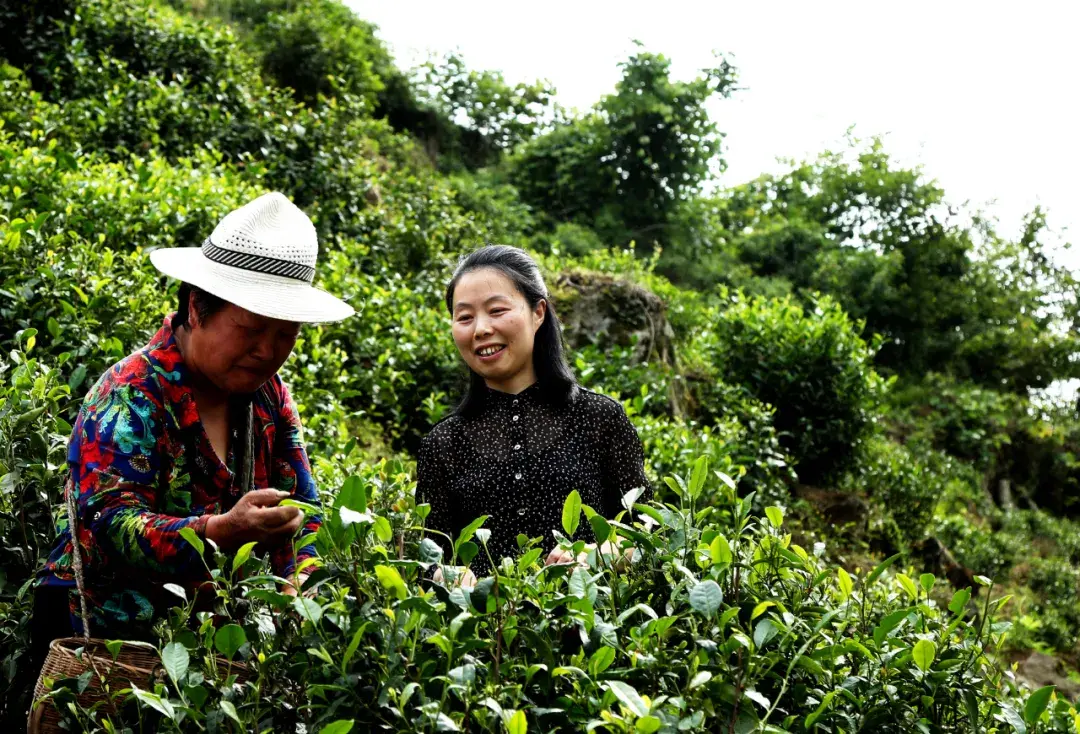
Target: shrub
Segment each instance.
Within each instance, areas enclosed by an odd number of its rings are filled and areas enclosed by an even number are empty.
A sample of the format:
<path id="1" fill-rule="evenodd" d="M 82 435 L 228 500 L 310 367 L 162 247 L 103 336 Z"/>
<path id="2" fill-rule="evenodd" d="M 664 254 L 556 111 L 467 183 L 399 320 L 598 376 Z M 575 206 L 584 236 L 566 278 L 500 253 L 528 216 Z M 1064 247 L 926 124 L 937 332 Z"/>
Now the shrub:
<path id="1" fill-rule="evenodd" d="M 636 428 L 643 444 L 647 473 L 655 489 L 662 494 L 667 490 L 661 479 L 697 456 L 706 456 L 716 469 L 737 478 L 744 493 L 754 493 L 757 510 L 767 504 L 782 504 L 788 502 L 788 485 L 791 479 L 789 459 L 779 446 L 775 434 L 767 424 L 745 424 L 731 417 L 708 424 L 699 424 L 691 420 L 671 419 L 640 414 L 640 396 L 623 404 Z"/>
<path id="2" fill-rule="evenodd" d="M 613 345 L 602 348 L 593 344 L 587 344 L 567 355 L 573 358 L 575 371 L 581 384 L 587 388 L 616 394 L 622 397 L 632 397 L 639 402 L 641 412 L 658 416 L 669 416 L 673 413 L 674 391 L 673 380 L 677 378 L 668 366 L 652 362 L 641 362 L 636 357 L 636 345 L 621 346 Z"/>
<path id="3" fill-rule="evenodd" d="M 831 298 L 821 297 L 809 312 L 789 298 L 773 300 L 735 296 L 725 308 L 717 312 L 714 326 L 701 334 L 688 348 L 699 353 L 699 358 L 715 365 L 716 373 L 729 383 L 744 386 L 754 398 L 775 408 L 773 421 L 783 446 L 791 453 L 801 481 L 817 484 L 835 477 L 853 465 L 866 438 L 871 434 L 885 383 L 873 369 L 872 359 L 876 343 L 867 344 L 859 335 L 860 326 L 852 323 Z M 711 404 L 707 391 L 700 396 L 704 406 Z"/>
<path id="4" fill-rule="evenodd" d="M 389 55 L 374 36 L 374 27 L 361 21 L 345 5 L 334 2 L 322 2 L 313 7 L 309 3 L 303 9 L 269 14 L 255 29 L 252 40 L 253 47 L 262 49 L 262 68 L 280 87 L 289 88 L 297 99 L 309 105 L 317 103 L 320 96 L 330 97 L 342 93 L 353 95 L 360 99 L 369 110 L 373 110 L 384 87 L 381 76 L 391 65 Z"/>
<path id="5" fill-rule="evenodd" d="M 483 221 L 486 230 L 482 236 L 482 244 L 507 244 L 523 246 L 536 225 L 532 210 L 520 200 L 515 189 L 483 171 L 473 173 L 460 173 L 449 176 L 448 180 L 455 192 L 455 201 L 465 214 Z"/>
<path id="6" fill-rule="evenodd" d="M 918 455 L 906 447 L 881 438 L 875 438 L 867 442 L 863 456 L 857 468 L 844 478 L 840 486 L 853 492 L 862 491 L 874 498 L 894 519 L 904 539 L 910 543 L 923 538 L 927 533 L 938 502 L 944 496 L 949 480 L 947 457 L 928 455 Z"/>
<path id="7" fill-rule="evenodd" d="M 1075 714 L 1068 704 L 1040 693 L 1024 701 L 985 656 L 1002 641 L 1003 626 L 982 624 L 967 608 L 968 591 L 956 592 L 947 608 L 934 600 L 932 575 L 915 583 L 877 571 L 859 579 L 830 568 L 785 537 L 780 508 L 769 507 L 767 521 L 749 518 L 750 499 L 738 500 L 730 488 L 706 486 L 703 462 L 679 482 L 678 503 L 644 505 L 614 523 L 590 523 L 600 539 L 613 530 L 637 548 L 638 559 L 628 572 L 615 572 L 604 559 L 590 560 L 587 568 L 540 567 L 538 551 L 526 539 L 522 558 L 496 562 L 496 574 L 465 590 L 420 583 L 425 568 L 452 561 L 412 532 L 427 510 L 411 503 L 412 482 L 401 465 L 391 462 L 363 469 L 327 500 L 334 514 L 318 535 L 325 565 L 310 580 L 311 596 L 294 600 L 277 593 L 259 558 L 217 555 L 212 564 L 224 626 L 216 627 L 184 598 L 158 627 L 165 677 L 154 690 L 117 692 L 141 712 L 61 709 L 84 728 L 120 725 L 141 716 L 159 729 L 186 729 L 231 718 L 243 728 L 421 731 L 581 730 L 592 725 L 608 731 L 875 731 L 882 732 L 987 730 L 997 718 L 1016 720 L 1022 709 L 1033 729 L 1058 730 Z M 227 667 L 212 665 L 216 653 L 246 663 L 252 678 L 234 686 Z M 484 551 L 484 531 L 471 526 L 454 543 L 455 552 Z M 719 497 L 713 509 L 694 515 L 694 498 L 706 491 Z M 562 530 L 571 535 L 584 518 L 569 502 Z M 386 550 L 395 537 L 405 537 L 404 555 Z M 71 695 L 61 689 L 53 694 L 59 703 Z M 995 606 L 984 600 L 981 613 L 992 614 Z M 656 526 L 647 532 L 642 521 L 647 515 Z"/>
<path id="8" fill-rule="evenodd" d="M 554 231 L 547 233 L 541 233 L 535 236 L 532 242 L 533 246 L 540 251 L 556 255 L 575 257 L 581 257 L 593 251 L 603 249 L 605 244 L 594 231 L 582 225 L 571 223 L 561 222 L 555 226 Z"/>
<path id="9" fill-rule="evenodd" d="M 957 380 L 945 375 L 931 374 L 917 382 L 909 382 L 890 399 L 889 423 L 893 432 L 973 463 L 999 503 L 1005 502 L 996 489 L 1000 479 L 1009 482 L 1015 503 L 1047 509 L 1054 513 L 1076 517 L 1080 512 L 1076 499 L 1080 481 L 1080 425 L 1073 406 L 1039 406 L 1028 397 L 995 391 L 975 383 Z"/>
<path id="10" fill-rule="evenodd" d="M 1059 650 L 1074 650 L 1080 638 L 1080 572 L 1071 564 L 1061 559 L 1032 558 L 1027 573 L 1027 585 L 1038 596 L 1034 611 L 1043 621 L 1042 641 Z"/>
<path id="11" fill-rule="evenodd" d="M 29 640 L 29 623 L 32 601 L 29 581 L 51 548 L 53 523 L 51 513 L 52 503 L 58 501 L 65 463 L 67 438 L 71 428 L 63 417 L 67 410 L 71 391 L 57 369 L 33 356 L 38 338 L 44 336 L 32 328 L 19 332 L 13 347 L 0 360 L 0 545 L 6 550 L 0 557 L 0 677 L 6 690 L 24 694 L 19 685 L 34 676 L 22 665 Z M 29 700 L 24 695 L 0 695 L 0 722 L 23 713 Z M 63 355 L 58 363 L 63 364 L 70 355 Z"/>
<path id="12" fill-rule="evenodd" d="M 1024 412 L 1019 396 L 1002 393 L 971 383 L 961 382 L 944 375 L 932 373 L 917 382 L 906 382 L 890 395 L 889 420 L 895 431 L 911 439 L 928 444 L 959 458 L 973 462 L 981 471 L 991 471 L 1000 465 L 1001 450 L 1009 443 L 1015 416 Z"/>
<path id="13" fill-rule="evenodd" d="M 35 91 L 22 70 L 8 64 L 0 57 L 0 131 L 22 145 L 43 145 L 47 138 L 58 138 L 65 142 L 64 150 L 76 149 L 76 142 L 72 137 L 65 135 L 61 126 L 62 112 L 56 105 L 46 101 L 39 92 Z"/>
<path id="14" fill-rule="evenodd" d="M 953 515 L 936 521 L 935 534 L 955 556 L 960 563 L 978 573 L 995 578 L 1003 578 L 1019 558 L 1023 557 L 1026 551 L 1025 544 L 1019 537 L 997 532 L 986 525 L 977 523 L 962 515 Z"/>
<path id="15" fill-rule="evenodd" d="M 222 164 L 221 155 L 203 152 L 189 159 L 172 162 L 153 154 L 128 164 L 112 163 L 93 155 L 72 156 L 52 139 L 39 148 L 14 144 L 0 130 L 0 193 L 3 197 L 3 211 L 11 218 L 19 217 L 35 225 L 24 230 L 27 236 L 46 237 L 46 248 L 63 249 L 57 243 L 69 235 L 121 252 L 160 247 L 199 246 L 224 214 L 264 192 L 237 174 L 235 170 Z"/>
<path id="16" fill-rule="evenodd" d="M 1076 521 L 1052 516 L 1044 512 L 1032 510 L 1017 510 L 1003 514 L 1000 524 L 1000 533 L 1033 539 L 1035 543 L 1034 550 L 1041 556 L 1060 556 L 1064 561 L 1080 566 L 1080 527 Z"/>
<path id="17" fill-rule="evenodd" d="M 154 153 L 182 166 L 189 156 L 208 168 L 206 152 L 236 166 L 250 183 L 283 191 L 311 214 L 324 240 L 333 233 L 370 242 L 370 251 L 385 258 L 381 264 L 401 270 L 417 270 L 443 251 L 455 252 L 480 239 L 487 228 L 456 207 L 454 190 L 419 163 L 424 154 L 405 137 L 395 134 L 386 122 L 369 118 L 366 99 L 346 92 L 313 109 L 294 101 L 288 93 L 263 82 L 231 31 L 181 15 L 150 0 L 82 0 L 56 10 L 69 52 L 54 64 L 53 49 L 30 44 L 27 69 L 50 69 L 49 74 L 30 79 L 44 100 L 55 103 L 48 120 L 61 128 L 59 137 L 127 164 L 133 154 Z M 19 124 L 32 112 L 18 108 L 7 116 Z M 21 94 L 16 105 L 34 105 L 32 97 Z"/>
<path id="18" fill-rule="evenodd" d="M 170 286 L 150 265 L 142 247 L 189 244 L 206 236 L 214 218 L 259 192 L 228 176 L 209 176 L 197 170 L 195 161 L 184 167 L 173 167 L 156 158 L 136 165 L 134 171 L 89 157 L 75 161 L 58 149 L 54 139 L 43 149 L 9 145 L 0 130 L 0 221 L 2 226 L 0 272 L 5 297 L 0 308 L 0 345 L 11 344 L 15 330 L 37 328 L 38 352 L 56 358 L 65 351 L 71 357 L 62 369 L 76 391 L 87 377 L 92 380 L 110 364 L 146 342 L 175 303 Z"/>

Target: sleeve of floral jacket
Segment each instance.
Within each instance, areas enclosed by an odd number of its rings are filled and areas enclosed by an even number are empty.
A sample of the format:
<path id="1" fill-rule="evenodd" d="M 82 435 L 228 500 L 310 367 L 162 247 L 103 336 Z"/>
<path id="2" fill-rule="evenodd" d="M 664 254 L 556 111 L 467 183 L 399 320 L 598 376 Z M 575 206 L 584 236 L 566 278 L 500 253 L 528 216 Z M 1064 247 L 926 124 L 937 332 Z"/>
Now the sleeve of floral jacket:
<path id="1" fill-rule="evenodd" d="M 218 503 L 208 504 L 198 487 L 201 458 L 197 449 L 177 435 L 175 407 L 155 390 L 151 381 L 110 380 L 108 376 L 92 390 L 80 412 L 69 448 L 70 486 L 77 491 L 81 543 L 97 568 L 121 565 L 189 579 L 205 577 L 205 568 L 194 547 L 179 534 L 187 527 L 203 538 L 208 518 L 222 509 Z M 268 386 L 268 400 L 255 402 L 257 427 L 273 426 L 274 440 L 258 458 L 269 463 L 269 476 L 261 467 L 255 472 L 269 480 L 260 485 L 288 491 L 297 499 L 318 506 L 319 500 L 304 447 L 298 413 L 285 385 L 276 377 Z M 271 552 L 271 567 L 276 574 L 289 578 L 298 563 L 315 556 L 314 544 L 304 540 L 318 530 L 322 519 L 317 515 L 305 517 L 305 524 L 295 541 L 282 544 Z"/>
<path id="2" fill-rule="evenodd" d="M 168 449 L 167 429 L 168 417 L 160 398 L 143 383 L 103 380 L 91 392 L 80 411 L 69 447 L 70 488 L 77 492 L 77 503 L 81 523 L 79 537 L 95 559 L 113 565 L 117 560 L 134 568 L 186 576 L 202 576 L 206 571 L 193 546 L 180 535 L 181 529 L 190 528 L 202 537 L 209 515 L 180 516 L 160 511 L 159 484 L 164 455 Z"/>

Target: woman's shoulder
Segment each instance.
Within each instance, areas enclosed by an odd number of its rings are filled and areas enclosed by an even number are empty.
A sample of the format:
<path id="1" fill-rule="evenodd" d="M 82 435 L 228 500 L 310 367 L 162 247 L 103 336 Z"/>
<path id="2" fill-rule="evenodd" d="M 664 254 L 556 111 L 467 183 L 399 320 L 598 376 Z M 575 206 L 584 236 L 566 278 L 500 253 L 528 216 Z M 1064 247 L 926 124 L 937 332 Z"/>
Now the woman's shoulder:
<path id="1" fill-rule="evenodd" d="M 151 453 L 162 432 L 166 429 L 167 415 L 164 410 L 164 397 L 154 377 L 154 373 L 140 353 L 136 352 L 115 363 L 105 370 L 91 386 L 83 398 L 72 434 L 73 445 L 96 444 L 116 442 L 131 448 L 138 448 L 143 455 Z"/>
<path id="2" fill-rule="evenodd" d="M 158 383 L 158 376 L 153 364 L 146 356 L 145 350 L 141 350 L 128 355 L 107 368 L 90 387 L 84 397 L 83 406 L 92 406 L 107 397 L 121 398 L 123 403 L 131 405 L 133 401 L 146 401 L 161 408 L 162 392 Z"/>
<path id="3" fill-rule="evenodd" d="M 421 440 L 418 455 L 422 461 L 425 457 L 432 458 L 438 456 L 445 456 L 452 451 L 452 446 L 456 443 L 455 438 L 460 435 L 463 419 L 455 413 L 451 413 L 433 425 Z"/>
<path id="4" fill-rule="evenodd" d="M 438 445 L 450 439 L 459 433 L 462 427 L 464 419 L 457 412 L 452 412 L 434 424 L 422 440 L 423 443 L 430 445 Z"/>
<path id="5" fill-rule="evenodd" d="M 599 418 L 617 418 L 626 414 L 621 403 L 606 395 L 578 386 L 573 404 L 573 409 L 587 416 Z"/>

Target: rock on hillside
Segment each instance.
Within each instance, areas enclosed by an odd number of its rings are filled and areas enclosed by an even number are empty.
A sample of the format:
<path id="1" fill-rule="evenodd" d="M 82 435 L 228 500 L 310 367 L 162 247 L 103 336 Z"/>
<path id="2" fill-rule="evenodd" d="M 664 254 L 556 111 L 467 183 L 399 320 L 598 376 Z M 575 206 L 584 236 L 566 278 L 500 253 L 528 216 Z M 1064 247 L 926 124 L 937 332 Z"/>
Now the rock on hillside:
<path id="1" fill-rule="evenodd" d="M 633 357 L 636 362 L 657 361 L 673 366 L 675 357 L 673 344 L 674 334 L 665 314 L 665 305 L 660 298 L 640 285 L 604 274 L 581 272 L 562 273 L 556 280 L 555 296 L 556 306 L 564 327 L 567 343 L 575 350 L 591 343 L 601 348 L 614 345 L 634 347 Z"/>

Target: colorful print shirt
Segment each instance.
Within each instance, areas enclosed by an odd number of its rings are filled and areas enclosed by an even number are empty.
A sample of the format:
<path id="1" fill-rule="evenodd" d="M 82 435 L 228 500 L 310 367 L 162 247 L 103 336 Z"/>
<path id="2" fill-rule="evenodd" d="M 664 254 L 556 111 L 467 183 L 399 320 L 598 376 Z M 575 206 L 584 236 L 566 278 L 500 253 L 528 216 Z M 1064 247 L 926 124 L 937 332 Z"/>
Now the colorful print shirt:
<path id="1" fill-rule="evenodd" d="M 87 394 L 75 424 L 68 449 L 69 473 L 64 492 L 75 492 L 80 522 L 79 533 L 93 634 L 147 628 L 155 615 L 177 601 L 162 586 L 171 582 L 185 587 L 191 600 L 208 576 L 203 560 L 179 532 L 187 527 L 203 538 L 209 516 L 226 512 L 247 488 L 238 487 L 240 473 L 231 445 L 226 462 L 220 461 L 200 420 L 181 355 L 171 330 L 171 314 L 148 345 L 108 369 Z M 318 504 L 298 415 L 285 383 L 276 375 L 256 393 L 251 403 L 254 441 L 253 487 L 286 490 L 303 502 Z M 72 540 L 65 510 L 58 512 L 56 545 L 38 579 L 41 584 L 71 587 L 72 624 L 76 632 L 82 631 L 72 566 Z M 303 545 L 299 539 L 270 551 L 273 572 L 288 577 L 298 562 L 315 555 L 314 544 Z M 300 538 L 318 531 L 320 517 L 307 517 Z"/>

